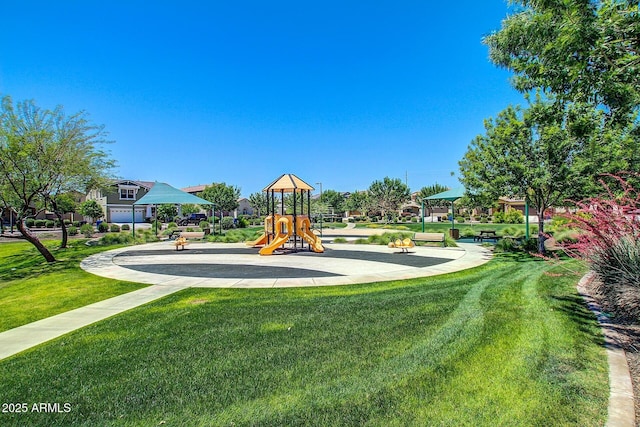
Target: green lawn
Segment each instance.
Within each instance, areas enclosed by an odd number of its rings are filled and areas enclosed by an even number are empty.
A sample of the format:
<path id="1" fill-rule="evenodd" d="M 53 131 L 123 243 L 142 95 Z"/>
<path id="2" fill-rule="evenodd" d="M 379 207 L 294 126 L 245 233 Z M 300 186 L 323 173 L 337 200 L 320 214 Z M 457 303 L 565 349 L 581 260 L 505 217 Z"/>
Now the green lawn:
<path id="1" fill-rule="evenodd" d="M 341 425 L 402 426 L 411 425 L 490 426 L 604 426 L 608 399 L 607 367 L 599 327 L 574 290 L 578 277 L 524 256 L 502 256 L 479 268 L 440 277 L 352 286 L 296 289 L 189 289 L 83 329 L 9 359 L 0 362 L 0 392 L 3 402 L 55 402 L 70 404 L 70 413 L 0 414 L 0 425 L 84 425 L 88 426 L 181 425 L 195 426 L 242 425 Z"/>
<path id="2" fill-rule="evenodd" d="M 85 273 L 79 266 L 80 260 L 91 254 L 116 247 L 90 247 L 85 245 L 83 240 L 73 240 L 70 248 L 62 250 L 58 249 L 60 241 L 48 241 L 44 243 L 52 250 L 59 262 L 49 265 L 32 245 L 26 242 L 13 242 L 0 244 L 0 330 L 3 331 L 41 319 L 147 286 L 146 285 L 108 279 Z"/>

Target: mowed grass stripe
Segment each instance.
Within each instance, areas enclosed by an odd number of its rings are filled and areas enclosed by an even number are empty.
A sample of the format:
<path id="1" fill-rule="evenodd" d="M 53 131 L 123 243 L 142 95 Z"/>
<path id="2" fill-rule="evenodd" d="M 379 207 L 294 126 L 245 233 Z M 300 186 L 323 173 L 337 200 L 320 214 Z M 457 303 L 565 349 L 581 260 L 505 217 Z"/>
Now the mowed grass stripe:
<path id="1" fill-rule="evenodd" d="M 112 280 L 90 274 L 79 268 L 80 260 L 89 255 L 116 247 L 88 247 L 81 241 L 72 241 L 68 249 L 57 249 L 60 241 L 44 241 L 59 261 L 52 264 L 47 263 L 32 245 L 25 242 L 0 243 L 0 318 L 0 332 L 4 331 L 96 302 L 139 289 L 148 285 L 143 284 Z"/>
<path id="2" fill-rule="evenodd" d="M 67 414 L 35 414 L 2 416 L 7 425 L 61 423 L 68 425 L 154 425 L 163 421 L 168 425 L 445 425 L 602 425 L 605 419 L 608 390 L 605 359 L 595 322 L 575 299 L 575 276 L 549 277 L 544 274 L 551 267 L 539 261 L 499 259 L 479 268 L 440 277 L 345 287 L 302 289 L 240 290 L 190 289 L 97 324 L 0 363 L 0 392 L 6 399 L 70 401 L 75 409 Z"/>

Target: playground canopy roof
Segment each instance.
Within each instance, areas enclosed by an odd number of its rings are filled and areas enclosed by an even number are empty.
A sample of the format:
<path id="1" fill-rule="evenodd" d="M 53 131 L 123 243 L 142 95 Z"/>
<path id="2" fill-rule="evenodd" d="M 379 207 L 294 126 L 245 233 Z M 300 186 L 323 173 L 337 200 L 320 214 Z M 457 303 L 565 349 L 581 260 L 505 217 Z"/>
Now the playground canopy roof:
<path id="1" fill-rule="evenodd" d="M 454 201 L 463 197 L 465 192 L 465 187 L 460 187 L 454 189 L 448 190 L 444 192 L 438 193 L 425 198 L 427 200 L 441 200 Z"/>
<path id="2" fill-rule="evenodd" d="M 263 191 L 267 192 L 272 190 L 276 191 L 285 192 L 291 192 L 310 191 L 315 189 L 294 174 L 284 174 L 274 181 L 268 186 L 263 189 Z"/>
<path id="3" fill-rule="evenodd" d="M 152 204 L 156 205 L 161 204 L 190 204 L 211 205 L 213 203 L 189 193 L 183 191 L 175 188 L 165 183 L 155 182 L 150 191 L 140 199 L 133 204 L 135 205 Z"/>

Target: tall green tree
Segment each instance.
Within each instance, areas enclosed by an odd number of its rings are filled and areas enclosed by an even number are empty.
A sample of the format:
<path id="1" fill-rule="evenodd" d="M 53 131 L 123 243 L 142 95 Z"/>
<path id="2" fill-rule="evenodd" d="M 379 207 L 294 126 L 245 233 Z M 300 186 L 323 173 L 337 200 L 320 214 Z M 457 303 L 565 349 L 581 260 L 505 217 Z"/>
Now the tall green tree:
<path id="1" fill-rule="evenodd" d="M 199 196 L 204 199 L 214 203 L 214 209 L 220 212 L 222 218 L 223 211 L 229 212 L 235 210 L 239 205 L 240 190 L 237 186 L 228 185 L 225 183 L 213 183 L 205 188 L 200 194 Z"/>
<path id="2" fill-rule="evenodd" d="M 331 208 L 338 214 L 342 214 L 345 209 L 344 205 L 345 199 L 344 194 L 335 190 L 324 190 L 321 196 L 320 200 Z"/>
<path id="3" fill-rule="evenodd" d="M 176 205 L 172 204 L 161 204 L 157 206 L 157 217 L 161 219 L 165 222 L 171 221 L 177 216 L 178 212 Z"/>
<path id="4" fill-rule="evenodd" d="M 32 100 L 15 103 L 7 96 L 2 99 L 0 109 L 0 208 L 15 211 L 17 219 L 17 228 L 25 239 L 36 247 L 48 262 L 55 262 L 55 257 L 24 224 L 25 218 L 32 216 L 35 207 L 44 206 L 57 196 L 74 190 L 84 193 L 107 179 L 115 163 L 105 152 L 98 148 L 106 142 L 104 128 L 90 123 L 85 113 L 81 112 L 68 116 L 61 107 L 51 110 L 40 109 Z"/>
<path id="5" fill-rule="evenodd" d="M 496 200 L 499 196 L 524 197 L 537 209 L 539 221 L 539 251 L 544 253 L 544 211 L 552 206 L 563 204 L 565 200 L 572 192 L 571 183 L 575 181 L 576 170 L 573 166 L 576 158 L 581 154 L 581 145 L 568 130 L 568 118 L 567 107 L 560 103 L 545 102 L 539 96 L 525 109 L 511 106 L 499 113 L 495 120 L 491 119 L 485 121 L 485 134 L 477 136 L 472 142 L 460 163 L 461 179 L 468 192 Z"/>
<path id="6" fill-rule="evenodd" d="M 428 211 L 430 217 L 432 214 L 433 208 L 437 207 L 446 206 L 448 202 L 443 200 L 427 200 L 427 198 L 436 194 L 449 190 L 449 188 L 445 186 L 436 183 L 429 186 L 422 187 L 419 192 L 417 196 L 418 202 L 422 204 Z M 424 211 L 423 214 L 424 217 Z"/>
<path id="7" fill-rule="evenodd" d="M 180 207 L 182 215 L 187 216 L 192 213 L 199 213 L 201 210 L 200 206 L 196 204 L 182 204 Z"/>
<path id="8" fill-rule="evenodd" d="M 369 187 L 368 192 L 370 205 L 381 213 L 382 217 L 388 219 L 388 215 L 392 212 L 398 211 L 403 204 L 410 199 L 410 188 L 399 179 L 386 177 L 381 181 L 375 180 Z"/>
<path id="9" fill-rule="evenodd" d="M 607 110 L 609 120 L 616 122 L 629 120 L 640 104 L 640 80 L 638 74 L 640 63 L 640 17 L 637 0 L 512 0 L 515 4 L 521 6 L 520 10 L 503 20 L 501 29 L 485 38 L 491 59 L 496 65 L 514 71 L 513 85 L 517 89 L 526 93 L 538 87 L 564 101 L 587 102 Z"/>
<path id="10" fill-rule="evenodd" d="M 93 200 L 88 200 L 82 203 L 81 203 L 78 209 L 79 213 L 83 215 L 92 219 L 92 222 L 94 222 L 99 218 L 104 217 L 104 212 L 102 208 L 97 201 Z"/>
<path id="11" fill-rule="evenodd" d="M 253 210 L 256 211 L 258 216 L 264 215 L 269 211 L 268 206 L 268 200 L 266 192 L 258 192 L 252 193 L 249 197 L 249 203 Z"/>
<path id="12" fill-rule="evenodd" d="M 370 204 L 369 201 L 368 191 L 353 191 L 345 201 L 344 206 L 346 210 L 353 211 L 358 211 L 365 215 L 367 214 L 367 210 Z"/>

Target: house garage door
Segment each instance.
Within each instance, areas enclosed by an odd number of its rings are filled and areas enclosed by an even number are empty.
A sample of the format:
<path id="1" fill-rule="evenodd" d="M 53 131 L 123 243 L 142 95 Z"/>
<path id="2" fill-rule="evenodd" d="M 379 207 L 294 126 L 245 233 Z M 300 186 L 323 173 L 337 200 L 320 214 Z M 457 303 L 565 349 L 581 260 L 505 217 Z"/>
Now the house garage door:
<path id="1" fill-rule="evenodd" d="M 131 223 L 132 219 L 132 212 L 131 208 L 109 208 L 109 218 L 111 223 Z M 144 209 L 136 209 L 135 222 L 143 222 L 143 217 Z"/>

